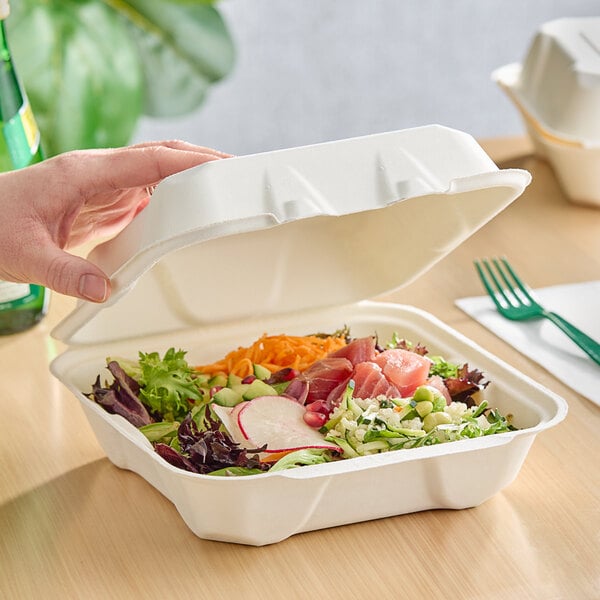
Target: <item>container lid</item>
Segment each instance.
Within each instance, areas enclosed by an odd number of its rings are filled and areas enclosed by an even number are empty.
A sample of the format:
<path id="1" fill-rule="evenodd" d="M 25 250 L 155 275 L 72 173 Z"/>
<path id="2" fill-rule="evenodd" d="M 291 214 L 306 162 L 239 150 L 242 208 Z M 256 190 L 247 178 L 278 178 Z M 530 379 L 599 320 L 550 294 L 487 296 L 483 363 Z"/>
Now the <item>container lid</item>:
<path id="1" fill-rule="evenodd" d="M 600 17 L 582 17 L 557 19 L 543 24 L 536 33 L 522 65 L 514 63 L 496 70 L 492 76 L 505 89 L 520 108 L 552 136 L 570 142 L 576 141 L 585 148 L 600 145 Z"/>
<path id="2" fill-rule="evenodd" d="M 538 36 L 550 38 L 560 48 L 560 52 L 565 56 L 569 66 L 578 78 L 582 87 L 600 87 L 600 16 L 593 17 L 577 17 L 556 19 L 543 24 Z"/>
<path id="3" fill-rule="evenodd" d="M 93 250 L 89 257 L 112 276 L 113 295 L 103 304 L 81 302 L 51 333 L 68 344 L 91 344 L 282 313 L 346 304 L 387 293 L 414 280 L 520 195 L 532 178 L 526 170 L 499 170 L 471 136 L 452 129 L 433 125 L 417 128 L 209 162 L 165 179 L 156 189 L 150 203 L 136 219 L 116 237 Z"/>

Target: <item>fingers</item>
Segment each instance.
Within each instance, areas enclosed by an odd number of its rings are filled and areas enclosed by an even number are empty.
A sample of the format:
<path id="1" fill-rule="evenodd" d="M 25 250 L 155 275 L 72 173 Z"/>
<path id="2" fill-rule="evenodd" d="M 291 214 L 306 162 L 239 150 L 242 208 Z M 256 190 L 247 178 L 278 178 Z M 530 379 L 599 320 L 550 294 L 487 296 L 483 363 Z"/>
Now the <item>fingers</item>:
<path id="1" fill-rule="evenodd" d="M 171 142 L 145 143 L 127 147 L 103 150 L 87 150 L 70 152 L 44 162 L 61 161 L 60 170 L 66 175 L 72 184 L 88 196 L 94 195 L 102 191 L 129 189 L 137 187 L 145 188 L 156 184 L 166 177 L 204 163 L 225 158 L 230 155 L 214 150 L 178 141 Z"/>
<path id="2" fill-rule="evenodd" d="M 70 227 L 69 236 L 65 239 L 55 238 L 57 245 L 64 249 L 73 248 L 89 240 L 116 235 L 142 211 L 150 201 L 150 197 L 143 191 L 139 189 L 130 191 L 119 196 L 115 195 L 107 198 L 103 201 L 96 199 L 92 202 L 84 204 Z"/>
<path id="3" fill-rule="evenodd" d="M 32 256 L 29 261 L 28 279 L 62 294 L 95 302 L 103 302 L 109 297 L 111 290 L 110 281 L 104 272 L 95 265 L 80 257 L 72 255 L 52 246 L 44 249 L 38 256 Z"/>
<path id="4" fill-rule="evenodd" d="M 143 142 L 129 146 L 131 148 L 143 148 L 161 146 L 184 151 L 194 152 L 202 154 L 211 154 L 219 158 L 228 158 L 233 156 L 233 155 L 214 149 L 196 145 L 180 140 L 169 140 L 165 141 L 149 141 Z"/>
<path id="5" fill-rule="evenodd" d="M 146 183 L 154 184 L 166 177 L 180 171 L 208 162 L 232 156 L 212 149 L 197 146 L 177 140 L 168 142 L 154 143 L 146 143 L 116 150 L 114 158 L 120 161 L 124 168 L 126 163 L 142 175 L 149 174 L 153 169 L 156 179 Z M 118 170 L 115 174 L 115 178 L 125 176 L 129 179 L 132 175 L 131 171 Z"/>
<path id="6" fill-rule="evenodd" d="M 47 234 L 29 230 L 30 235 L 26 235 L 28 229 L 22 229 L 24 234 L 21 245 L 17 250 L 14 246 L 0 247 L 0 279 L 22 283 L 30 283 L 40 285 L 62 294 L 96 302 L 104 302 L 112 292 L 109 278 L 99 267 L 83 258 L 71 254 L 59 248 Z"/>

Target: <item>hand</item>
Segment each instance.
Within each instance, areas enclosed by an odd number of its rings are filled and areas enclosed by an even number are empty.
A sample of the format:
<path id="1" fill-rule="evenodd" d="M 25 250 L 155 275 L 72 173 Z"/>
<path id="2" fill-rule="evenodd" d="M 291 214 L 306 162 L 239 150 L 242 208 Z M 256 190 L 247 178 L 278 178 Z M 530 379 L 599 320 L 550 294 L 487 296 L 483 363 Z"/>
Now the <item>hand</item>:
<path id="1" fill-rule="evenodd" d="M 148 203 L 151 190 L 165 177 L 208 161 L 226 158 L 227 154 L 179 141 L 145 143 L 123 148 L 74 151 L 62 154 L 27 168 L 0 174 L 0 280 L 39 284 L 63 294 L 98 302 L 104 302 L 110 295 L 110 280 L 102 270 L 90 262 L 65 251 L 92 239 L 115 234 L 126 226 Z"/>

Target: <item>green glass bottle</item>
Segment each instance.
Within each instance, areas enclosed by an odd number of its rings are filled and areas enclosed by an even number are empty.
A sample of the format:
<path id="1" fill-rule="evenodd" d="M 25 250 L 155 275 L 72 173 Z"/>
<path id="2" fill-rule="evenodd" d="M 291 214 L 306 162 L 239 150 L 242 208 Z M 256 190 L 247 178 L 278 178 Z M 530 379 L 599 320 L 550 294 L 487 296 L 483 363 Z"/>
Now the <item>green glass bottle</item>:
<path id="1" fill-rule="evenodd" d="M 8 46 L 4 24 L 4 20 L 8 15 L 8 3 L 4 0 L 0 0 L 0 172 L 18 169 L 43 160 L 39 131 L 26 95 L 15 71 Z M 43 286 L 0 281 L 0 335 L 7 335 L 28 329 L 41 320 L 47 312 L 49 293 Z"/>

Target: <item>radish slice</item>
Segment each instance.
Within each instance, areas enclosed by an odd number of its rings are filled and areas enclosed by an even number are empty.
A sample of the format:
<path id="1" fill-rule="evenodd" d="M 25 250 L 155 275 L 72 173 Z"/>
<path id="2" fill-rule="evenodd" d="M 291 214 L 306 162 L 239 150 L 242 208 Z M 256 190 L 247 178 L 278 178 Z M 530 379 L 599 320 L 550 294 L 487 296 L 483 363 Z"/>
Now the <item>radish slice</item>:
<path id="1" fill-rule="evenodd" d="M 252 449 L 252 446 L 244 436 L 240 430 L 237 419 L 237 414 L 244 403 L 241 403 L 232 408 L 222 406 L 212 403 L 211 408 L 221 421 L 229 434 L 232 440 L 237 443 L 243 448 Z"/>
<path id="2" fill-rule="evenodd" d="M 262 396 L 243 403 L 237 414 L 237 424 L 247 443 L 251 443 L 255 447 L 262 447 L 265 443 L 268 447 L 264 452 L 271 453 L 295 450 L 307 448 L 324 448 L 339 452 L 340 448 L 336 445 L 325 441 L 323 435 L 305 423 L 303 416 L 306 409 L 295 400 L 282 396 Z"/>

